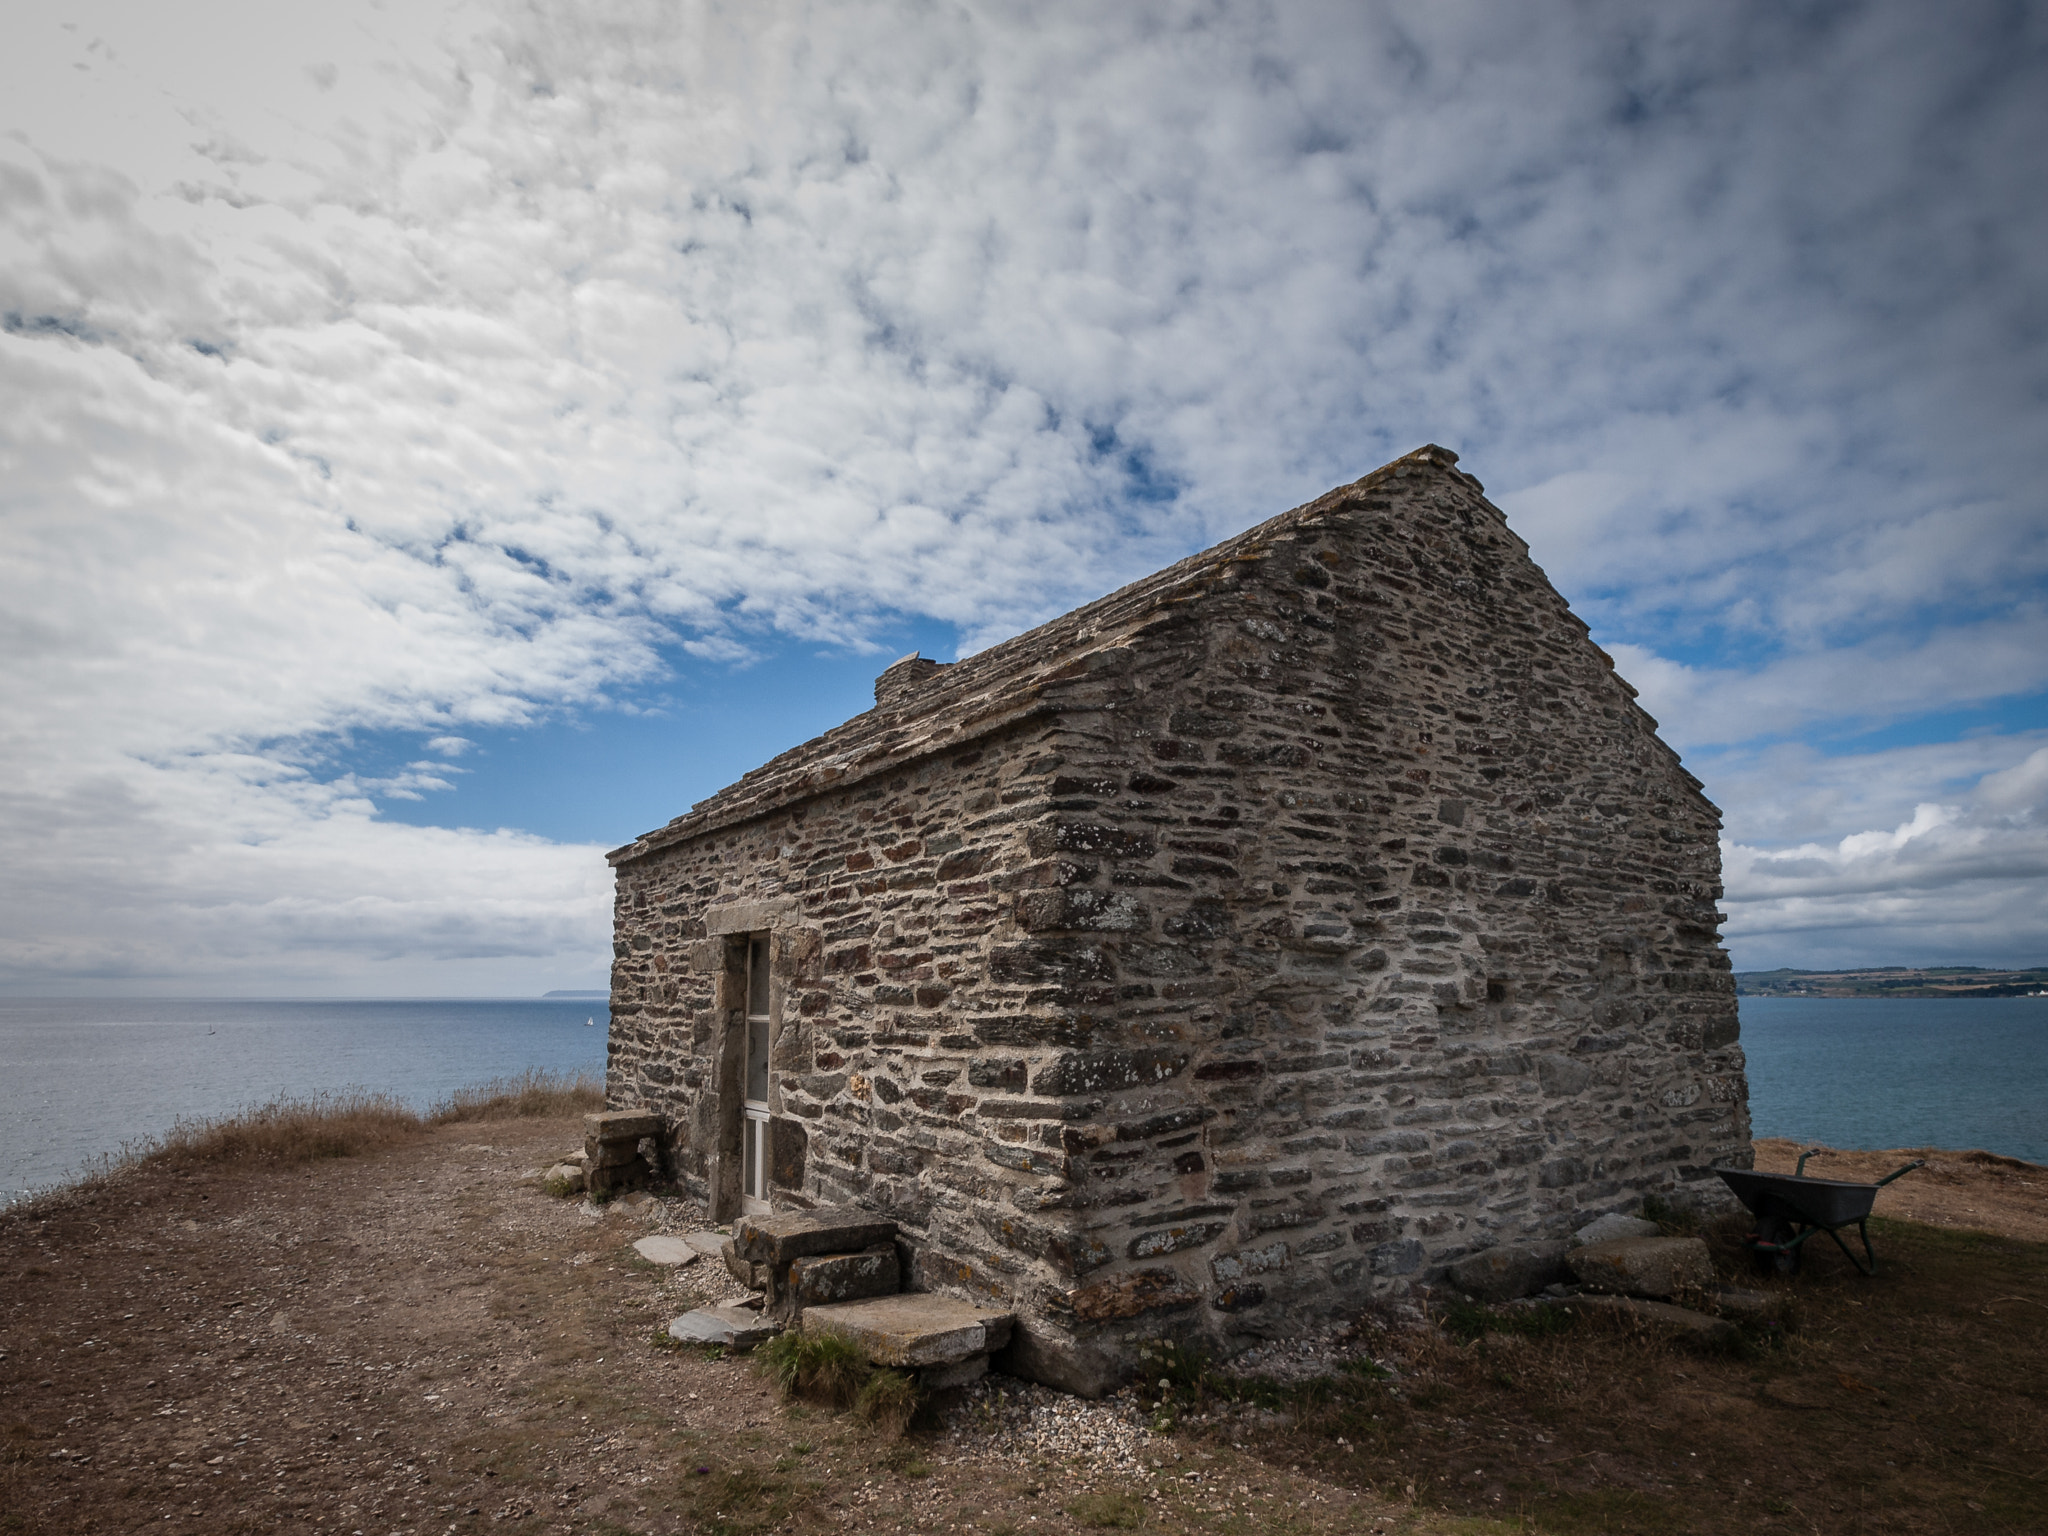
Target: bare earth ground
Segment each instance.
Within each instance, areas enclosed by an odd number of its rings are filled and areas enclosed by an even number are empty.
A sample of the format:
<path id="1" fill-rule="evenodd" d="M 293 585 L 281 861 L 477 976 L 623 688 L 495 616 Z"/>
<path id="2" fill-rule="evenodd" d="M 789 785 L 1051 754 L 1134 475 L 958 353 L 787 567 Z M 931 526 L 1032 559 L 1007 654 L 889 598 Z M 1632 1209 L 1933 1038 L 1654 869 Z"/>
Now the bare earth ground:
<path id="1" fill-rule="evenodd" d="M 187 1173 L 147 1167 L 0 1218 L 0 1531 L 433 1533 L 832 1530 L 1332 1532 L 2048 1532 L 2048 1205 L 2040 1169 L 1938 1153 L 1942 1219 L 1982 1214 L 1976 1232 L 1888 1220 L 1874 1231 L 1883 1270 L 1867 1281 L 1825 1249 L 1796 1278 L 1749 1281 L 1777 1297 L 1791 1328 L 1761 1327 L 1739 1352 L 1702 1356 L 1614 1326 L 1532 1336 L 1482 1318 L 1365 1334 L 1357 1346 L 1394 1370 L 1391 1382 L 1344 1375 L 1237 1404 L 1182 1393 L 1177 1426 L 1151 1437 L 1089 1407 L 1078 1444 L 1115 1427 L 1134 1462 L 1117 1467 L 1020 1428 L 1019 1410 L 963 1409 L 956 1427 L 889 1442 L 824 1409 L 780 1403 L 751 1364 L 657 1345 L 657 1329 L 715 1277 L 655 1270 L 630 1251 L 649 1218 L 548 1199 L 527 1176 L 578 1136 L 573 1119 L 457 1123 L 383 1152 L 295 1167 L 218 1165 Z M 1707 1233 L 1731 1279 L 1745 1266 L 1732 1226 Z M 1849 1154 L 1808 1172 L 1867 1177 Z"/>

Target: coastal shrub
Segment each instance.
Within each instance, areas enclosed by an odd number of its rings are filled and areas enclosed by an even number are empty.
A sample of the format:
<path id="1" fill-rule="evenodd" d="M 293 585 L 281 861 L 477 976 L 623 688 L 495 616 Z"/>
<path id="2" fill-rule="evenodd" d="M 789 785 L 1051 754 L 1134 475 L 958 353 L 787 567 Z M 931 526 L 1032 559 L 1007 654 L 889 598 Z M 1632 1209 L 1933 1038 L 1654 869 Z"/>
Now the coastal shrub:
<path id="1" fill-rule="evenodd" d="M 432 1109 L 428 1118 L 435 1125 L 486 1120 L 553 1117 L 598 1111 L 605 1107 L 602 1081 L 587 1073 L 572 1074 L 532 1067 L 521 1074 L 458 1089 Z"/>
<path id="2" fill-rule="evenodd" d="M 389 1095 L 353 1090 L 307 1097 L 284 1097 L 208 1121 L 179 1119 L 156 1145 L 141 1150 L 139 1163 L 174 1167 L 221 1162 L 257 1160 L 302 1163 L 351 1156 L 388 1146 L 417 1135 L 423 1126 L 419 1115 Z"/>

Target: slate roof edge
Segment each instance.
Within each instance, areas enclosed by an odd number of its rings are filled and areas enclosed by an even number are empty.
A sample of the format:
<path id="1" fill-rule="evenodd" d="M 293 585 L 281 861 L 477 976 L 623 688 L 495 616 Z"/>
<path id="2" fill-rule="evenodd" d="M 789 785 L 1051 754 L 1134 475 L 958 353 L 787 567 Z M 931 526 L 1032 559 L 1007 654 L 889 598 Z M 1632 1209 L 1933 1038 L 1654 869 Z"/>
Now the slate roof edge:
<path id="1" fill-rule="evenodd" d="M 1136 628 L 1176 600 L 1176 590 L 1200 578 L 1206 569 L 1344 506 L 1360 493 L 1415 467 L 1432 467 L 1456 477 L 1506 527 L 1506 515 L 1485 498 L 1479 480 L 1456 467 L 1458 455 L 1435 444 L 1426 444 L 1342 486 L 943 669 L 906 704 L 887 711 L 877 706 L 771 759 L 675 819 L 607 853 L 607 861 L 617 867 L 830 791 L 843 789 L 1066 708 L 1042 693 L 1061 670 L 1116 644 L 1122 632 Z M 1019 681 L 1036 660 L 1040 669 L 1036 681 Z M 1566 607 L 1566 613 L 1586 635 L 1588 626 Z M 1111 621 L 1107 633 L 1091 628 L 1091 621 Z M 1701 786 L 1679 765 L 1688 782 Z"/>

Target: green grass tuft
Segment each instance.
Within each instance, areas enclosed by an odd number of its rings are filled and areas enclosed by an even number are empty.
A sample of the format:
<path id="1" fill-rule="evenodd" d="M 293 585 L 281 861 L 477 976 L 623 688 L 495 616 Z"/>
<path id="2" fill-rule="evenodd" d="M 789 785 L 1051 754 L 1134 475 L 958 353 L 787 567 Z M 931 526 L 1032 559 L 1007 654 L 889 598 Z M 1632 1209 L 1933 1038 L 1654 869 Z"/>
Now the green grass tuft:
<path id="1" fill-rule="evenodd" d="M 853 1404 L 855 1416 L 885 1438 L 896 1439 L 904 1435 L 921 1404 L 921 1396 L 915 1383 L 909 1376 L 893 1370 L 874 1370 L 861 1385 Z"/>
<path id="2" fill-rule="evenodd" d="M 1102 1491 L 1081 1495 L 1066 1506 L 1066 1512 L 1079 1523 L 1092 1528 L 1115 1529 L 1136 1529 L 1143 1518 L 1143 1502 L 1136 1494 L 1120 1491 Z"/>
<path id="3" fill-rule="evenodd" d="M 803 1397 L 841 1409 L 854 1405 L 873 1370 L 857 1346 L 834 1333 L 812 1334 L 790 1329 L 776 1335 L 755 1352 L 755 1358 L 785 1397 Z"/>

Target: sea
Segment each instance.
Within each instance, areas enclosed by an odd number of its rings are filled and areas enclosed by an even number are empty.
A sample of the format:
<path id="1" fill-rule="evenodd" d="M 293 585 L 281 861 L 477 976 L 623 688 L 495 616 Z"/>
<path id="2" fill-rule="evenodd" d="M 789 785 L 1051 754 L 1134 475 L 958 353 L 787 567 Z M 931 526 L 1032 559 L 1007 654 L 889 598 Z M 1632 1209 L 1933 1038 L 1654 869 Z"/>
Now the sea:
<path id="1" fill-rule="evenodd" d="M 1983 1150 L 2036 1163 L 2048 1163 L 2048 997 L 1954 999 L 1744 998 L 1739 1001 L 1743 1044 L 1748 1062 L 1753 1134 L 1844 1148 L 1928 1147 Z"/>
<path id="2" fill-rule="evenodd" d="M 609 1018 L 602 998 L 579 999 L 197 1000 L 0 1000 L 0 1202 L 76 1177 L 101 1158 L 160 1136 L 180 1119 L 205 1119 L 280 1097 L 306 1097 L 356 1088 L 384 1092 L 424 1109 L 456 1089 L 537 1068 L 602 1075 Z M 2048 1164 L 2048 999 L 1743 999 L 1740 1008 L 1755 1133 L 1845 1148 L 1972 1147 Z"/>
<path id="3" fill-rule="evenodd" d="M 356 1089 L 387 1094 L 425 1110 L 457 1089 L 538 1069 L 603 1076 L 609 1020 L 605 998 L 299 1000 L 96 1000 L 0 999 L 0 1203 L 78 1176 L 104 1157 L 152 1141 L 181 1120 L 204 1120 L 283 1097 L 303 1098 Z"/>

